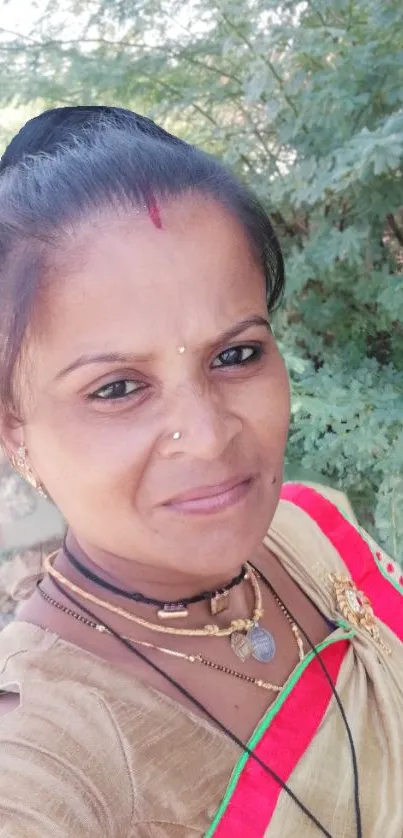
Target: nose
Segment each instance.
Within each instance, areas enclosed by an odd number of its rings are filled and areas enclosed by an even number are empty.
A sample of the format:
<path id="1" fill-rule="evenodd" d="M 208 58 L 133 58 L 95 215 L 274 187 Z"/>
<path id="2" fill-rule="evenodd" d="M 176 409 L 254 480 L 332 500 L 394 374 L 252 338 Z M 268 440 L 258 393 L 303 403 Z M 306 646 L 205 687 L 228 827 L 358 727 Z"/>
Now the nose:
<path id="1" fill-rule="evenodd" d="M 210 461 L 219 459 L 233 440 L 240 432 L 242 428 L 242 419 L 233 413 L 226 404 L 221 394 L 214 391 L 199 390 L 193 385 L 182 389 L 175 395 L 161 445 L 161 453 L 167 457 L 183 455 L 193 459 Z"/>

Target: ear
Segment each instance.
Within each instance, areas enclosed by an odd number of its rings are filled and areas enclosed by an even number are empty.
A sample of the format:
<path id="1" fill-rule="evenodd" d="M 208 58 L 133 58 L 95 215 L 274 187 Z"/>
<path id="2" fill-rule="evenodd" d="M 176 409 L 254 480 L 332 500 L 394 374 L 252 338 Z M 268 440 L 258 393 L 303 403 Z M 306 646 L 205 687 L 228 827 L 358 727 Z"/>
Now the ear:
<path id="1" fill-rule="evenodd" d="M 23 443 L 23 424 L 14 419 L 5 417 L 0 417 L 0 444 L 5 454 L 10 460 L 16 453 L 18 449 Z"/>

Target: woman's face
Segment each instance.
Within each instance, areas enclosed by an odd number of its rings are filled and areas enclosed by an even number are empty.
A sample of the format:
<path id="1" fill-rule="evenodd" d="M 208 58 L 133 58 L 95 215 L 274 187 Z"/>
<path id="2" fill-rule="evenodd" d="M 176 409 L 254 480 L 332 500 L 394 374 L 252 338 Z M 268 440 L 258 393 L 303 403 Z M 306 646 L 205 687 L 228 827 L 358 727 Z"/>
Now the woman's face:
<path id="1" fill-rule="evenodd" d="M 35 471 L 85 549 L 99 550 L 152 565 L 205 574 L 232 569 L 251 556 L 270 523 L 278 500 L 289 417 L 289 386 L 284 365 L 268 326 L 264 281 L 241 226 L 212 201 L 189 198 L 161 205 L 162 230 L 155 227 L 146 214 L 108 215 L 78 230 L 68 271 L 60 269 L 51 280 L 36 336 L 29 346 L 29 395 L 26 399 L 25 442 Z"/>

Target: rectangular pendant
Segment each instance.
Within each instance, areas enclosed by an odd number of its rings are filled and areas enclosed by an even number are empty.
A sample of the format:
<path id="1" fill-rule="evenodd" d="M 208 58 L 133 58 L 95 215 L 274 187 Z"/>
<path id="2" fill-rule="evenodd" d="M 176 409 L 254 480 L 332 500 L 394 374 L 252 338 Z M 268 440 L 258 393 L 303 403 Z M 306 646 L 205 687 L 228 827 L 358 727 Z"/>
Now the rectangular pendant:
<path id="1" fill-rule="evenodd" d="M 252 648 L 250 643 L 246 634 L 236 631 L 231 636 L 230 642 L 232 650 L 241 661 L 244 662 L 250 658 L 252 654 Z"/>
<path id="2" fill-rule="evenodd" d="M 158 618 L 162 620 L 175 619 L 180 619 L 188 617 L 188 611 L 186 607 L 180 604 L 174 606 L 166 605 L 161 609 L 157 613 Z"/>
<path id="3" fill-rule="evenodd" d="M 212 615 L 216 615 L 228 609 L 229 605 L 229 593 L 230 592 L 226 591 L 222 593 L 218 593 L 211 599 L 210 603 L 211 611 Z"/>

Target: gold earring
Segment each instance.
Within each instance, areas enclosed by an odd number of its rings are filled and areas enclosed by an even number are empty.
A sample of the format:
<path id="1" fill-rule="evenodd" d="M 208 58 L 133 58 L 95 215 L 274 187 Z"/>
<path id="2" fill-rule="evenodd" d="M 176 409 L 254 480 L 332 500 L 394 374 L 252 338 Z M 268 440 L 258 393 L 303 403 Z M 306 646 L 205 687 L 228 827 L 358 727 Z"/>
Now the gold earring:
<path id="1" fill-rule="evenodd" d="M 46 493 L 28 463 L 27 458 L 28 453 L 25 445 L 21 444 L 17 450 L 16 455 L 11 458 L 11 461 L 14 468 L 20 475 L 24 479 L 37 491 L 40 496 L 47 498 Z"/>
<path id="2" fill-rule="evenodd" d="M 16 454 L 11 457 L 11 461 L 14 468 L 22 475 L 24 475 L 27 466 L 26 459 L 26 449 L 24 445 L 20 445 L 17 450 Z"/>

